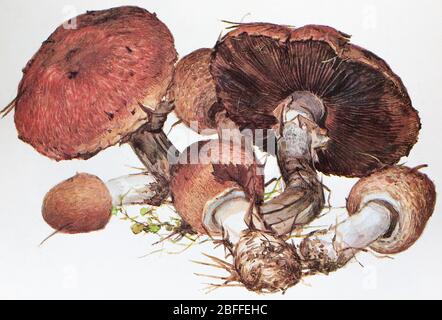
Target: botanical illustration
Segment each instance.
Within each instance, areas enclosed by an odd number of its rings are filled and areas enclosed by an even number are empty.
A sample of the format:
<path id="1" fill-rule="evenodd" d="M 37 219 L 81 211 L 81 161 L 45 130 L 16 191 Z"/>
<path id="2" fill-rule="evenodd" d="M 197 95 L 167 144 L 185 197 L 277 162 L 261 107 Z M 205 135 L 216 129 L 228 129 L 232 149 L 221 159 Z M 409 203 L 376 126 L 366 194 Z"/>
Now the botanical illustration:
<path id="1" fill-rule="evenodd" d="M 163 234 L 161 241 L 209 241 L 224 248 L 225 256 L 201 255 L 200 264 L 223 270 L 227 275 L 213 279 L 212 287 L 239 286 L 258 293 L 284 292 L 309 276 L 332 273 L 354 259 L 359 252 L 368 250 L 387 256 L 408 250 L 419 239 L 434 210 L 436 198 L 435 185 L 424 172 L 425 165 L 412 168 L 398 163 L 417 142 L 421 123 L 404 84 L 384 60 L 371 52 L 350 42 L 350 36 L 329 26 L 313 25 L 294 27 L 269 23 L 228 23 L 228 29 L 219 37 L 215 34 L 213 48 L 199 48 L 179 60 L 173 35 L 159 17 L 143 8 L 126 6 L 100 11 L 91 11 L 76 17 L 76 28 L 57 27 L 25 67 L 16 97 L 2 112 L 6 122 L 13 115 L 19 138 L 43 155 L 57 161 L 91 158 L 106 148 L 127 142 L 144 165 L 142 171 L 105 182 L 90 173 L 80 173 L 50 189 L 42 202 L 42 218 L 55 230 L 53 235 L 86 233 L 104 229 L 113 216 L 122 216 L 131 223 L 132 233 Z M 359 178 L 346 199 L 346 219 L 329 228 L 309 228 L 314 221 L 328 212 L 328 189 L 321 181 L 319 174 Z M 180 153 L 162 129 L 166 119 L 172 111 L 190 129 L 204 137 Z M 257 153 L 276 158 L 282 178 L 268 181 L 264 174 L 265 161 Z M 164 217 L 156 210 L 163 206 L 173 207 L 177 217 Z M 125 210 L 131 206 L 142 206 L 139 217 L 133 217 Z"/>

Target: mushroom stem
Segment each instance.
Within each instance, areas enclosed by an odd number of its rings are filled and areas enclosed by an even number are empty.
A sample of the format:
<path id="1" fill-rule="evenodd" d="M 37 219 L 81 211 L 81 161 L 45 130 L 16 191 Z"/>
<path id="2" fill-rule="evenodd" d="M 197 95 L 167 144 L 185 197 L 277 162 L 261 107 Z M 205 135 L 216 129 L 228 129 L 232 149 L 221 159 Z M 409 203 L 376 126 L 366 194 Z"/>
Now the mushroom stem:
<path id="1" fill-rule="evenodd" d="M 376 201 L 370 201 L 360 212 L 350 217 L 340 224 L 336 226 L 336 233 L 334 241 L 334 247 L 339 251 L 350 249 L 363 249 L 367 247 L 372 243 L 386 234 L 390 229 L 393 220 L 391 211 L 384 203 Z"/>
<path id="2" fill-rule="evenodd" d="M 378 253 L 385 254 L 395 254 L 405 251 L 418 240 L 435 208 L 436 193 L 434 183 L 424 174 L 415 169 L 399 166 L 391 166 L 383 169 L 359 180 L 352 189 L 347 199 L 347 210 L 350 217 L 330 230 L 323 232 L 316 232 L 304 239 L 300 245 L 300 252 L 307 267 L 314 272 L 328 272 L 336 270 L 344 265 L 358 252 L 368 247 Z"/>
<path id="3" fill-rule="evenodd" d="M 143 173 L 128 175 L 110 180 L 105 184 L 112 198 L 112 203 L 114 206 L 141 205 L 145 204 L 159 206 L 162 202 L 162 200 L 168 196 L 168 189 L 164 189 L 161 183 L 159 183 L 157 177 L 147 172 L 143 172 Z"/>
<path id="4" fill-rule="evenodd" d="M 157 177 L 157 183 L 161 185 L 167 192 L 164 193 L 166 197 L 168 195 L 170 175 L 170 165 L 169 160 L 178 157 L 179 153 L 173 144 L 162 130 L 163 125 L 167 118 L 167 116 L 173 108 L 173 104 L 168 102 L 162 101 L 154 113 L 145 107 L 144 109 L 150 118 L 149 123 L 136 132 L 130 137 L 129 142 L 130 145 L 140 160 L 150 173 Z"/>
<path id="5" fill-rule="evenodd" d="M 360 251 L 367 248 L 376 241 L 391 233 L 396 225 L 396 219 L 397 213 L 388 203 L 383 201 L 374 200 L 368 202 L 359 212 L 349 217 L 344 221 L 333 227 L 327 232 L 323 233 L 319 232 L 303 240 L 300 247 L 301 255 L 302 259 L 308 264 L 314 264 L 313 268 L 320 272 L 330 272 L 342 267 Z"/>
<path id="6" fill-rule="evenodd" d="M 150 132 L 144 129 L 133 134 L 129 142 L 130 145 L 140 160 L 150 173 L 154 174 L 161 180 L 162 180 L 166 188 L 170 177 L 169 159 L 177 156 L 177 150 L 162 130 L 158 133 Z"/>
<path id="7" fill-rule="evenodd" d="M 243 191 L 237 188 L 232 188 L 226 190 L 206 204 L 205 211 L 203 215 L 204 219 L 204 225 L 211 234 L 218 234 L 222 231 L 223 240 L 233 245 L 233 246 L 237 244 L 243 232 L 249 229 L 249 227 L 246 222 L 248 214 L 250 210 L 250 202 Z"/>
<path id="8" fill-rule="evenodd" d="M 278 109 L 281 114 L 281 119 L 277 134 L 277 153 L 280 170 L 285 183 L 285 188 L 283 193 L 263 204 L 261 208 L 262 217 L 267 227 L 277 234 L 282 235 L 289 233 L 297 227 L 308 223 L 318 216 L 324 205 L 324 196 L 322 183 L 318 179 L 316 171 L 313 165 L 316 155 L 315 150 L 324 146 L 329 141 L 325 131 L 316 124 L 322 117 L 324 111 L 322 103 L 316 96 L 307 92 L 296 92 L 279 105 Z"/>

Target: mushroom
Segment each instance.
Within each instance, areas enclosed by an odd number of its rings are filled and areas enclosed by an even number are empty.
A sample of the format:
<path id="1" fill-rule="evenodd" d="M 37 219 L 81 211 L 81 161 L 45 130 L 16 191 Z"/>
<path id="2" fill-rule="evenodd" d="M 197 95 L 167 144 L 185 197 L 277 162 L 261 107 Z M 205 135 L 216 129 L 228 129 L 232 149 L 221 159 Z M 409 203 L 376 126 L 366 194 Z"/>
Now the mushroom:
<path id="1" fill-rule="evenodd" d="M 280 235 L 291 232 L 294 227 L 307 223 L 316 217 L 323 207 L 323 191 L 315 169 L 324 173 L 350 177 L 361 177 L 387 165 L 392 165 L 408 153 L 416 141 L 420 126 L 418 114 L 413 108 L 406 89 L 399 78 L 382 59 L 362 48 L 349 43 L 349 36 L 330 27 L 313 25 L 295 28 L 264 23 L 251 23 L 237 26 L 219 41 L 215 47 L 210 68 L 216 87 L 218 103 L 225 114 L 241 129 L 274 129 L 277 136 L 278 160 L 286 186 L 284 193 L 261 207 L 261 213 L 270 230 Z"/>
<path id="2" fill-rule="evenodd" d="M 88 159 L 102 150 L 119 143 L 129 143 L 145 166 L 161 180 L 166 180 L 169 174 L 168 155 L 175 152 L 170 142 L 161 129 L 171 108 L 170 104 L 162 101 L 172 78 L 174 67 L 177 57 L 173 37 L 167 27 L 153 14 L 139 7 L 126 6 L 100 11 L 91 11 L 76 17 L 76 29 L 67 29 L 61 26 L 44 42 L 39 50 L 28 63 L 18 89 L 17 97 L 11 105 L 3 111 L 5 115 L 15 107 L 15 122 L 19 138 L 33 146 L 40 153 L 54 160 Z"/>
<path id="3" fill-rule="evenodd" d="M 226 112 L 220 106 L 217 100 L 215 83 L 210 71 L 210 63 L 213 50 L 204 48 L 195 51 L 180 60 L 176 68 L 173 82 L 168 94 L 169 98 L 175 105 L 175 112 L 180 120 L 190 128 L 201 134 L 213 134 L 214 130 L 218 131 L 220 137 L 224 140 L 239 140 L 251 142 L 250 137 L 254 137 L 255 144 L 271 154 L 273 149 L 270 142 L 272 136 L 261 130 L 260 136 L 262 140 L 257 139 L 256 132 L 240 132 L 239 127 L 227 117 Z M 294 175 L 290 184 L 297 184 L 298 188 L 287 188 L 282 195 L 271 200 L 263 207 L 268 217 L 264 220 L 275 231 L 283 230 L 281 234 L 297 225 L 308 223 L 316 213 L 321 210 L 324 200 L 321 183 L 316 179 L 306 179 L 304 175 Z M 288 138 L 280 141 L 280 151 L 288 148 L 292 150 L 290 158 L 287 157 L 287 152 L 280 152 L 279 159 L 281 166 L 285 170 L 289 167 L 292 172 L 299 170 L 308 171 L 310 175 L 315 177 L 316 173 L 311 164 L 314 149 L 323 146 L 326 141 L 325 130 L 321 130 L 314 122 L 307 125 L 307 118 L 294 119 L 297 123 L 293 129 L 287 122 L 284 130 L 288 133 Z M 318 112 L 322 112 L 322 107 L 318 105 Z M 298 202 L 292 200 L 303 198 Z M 303 121 L 302 129 L 299 121 Z M 288 173 L 283 174 L 288 177 Z M 296 148 L 300 146 L 305 148 Z"/>
<path id="4" fill-rule="evenodd" d="M 173 80 L 168 92 L 168 99 L 174 102 L 175 107 L 174 110 L 179 119 L 188 127 L 200 134 L 207 135 L 214 133 L 218 126 L 215 119 L 215 116 L 219 110 L 216 94 L 215 85 L 209 69 L 211 57 L 213 50 L 206 48 L 202 48 L 191 53 L 180 60 L 177 64 L 175 70 Z"/>
<path id="5" fill-rule="evenodd" d="M 421 235 L 434 210 L 436 195 L 434 183 L 425 175 L 417 170 L 422 167 L 412 168 L 395 166 L 378 171 L 367 177 L 363 178 L 352 188 L 347 203 L 349 218 L 326 232 L 315 233 L 303 240 L 300 246 L 301 258 L 313 269 L 320 272 L 328 272 L 336 270 L 346 264 L 358 251 L 368 248 L 382 254 L 396 254 L 407 250 Z"/>
<path id="6" fill-rule="evenodd" d="M 42 210 L 43 217 L 46 222 L 58 232 L 74 234 L 77 233 L 85 233 L 99 230 L 105 227 L 111 216 L 113 206 L 149 204 L 158 205 L 161 201 L 164 190 L 162 190 L 155 177 L 148 173 L 133 174 L 110 180 L 106 184 L 97 177 L 89 174 L 81 173 L 73 177 L 62 182 L 50 190 L 44 198 Z"/>
<path id="7" fill-rule="evenodd" d="M 198 143 L 188 148 L 180 157 L 178 163 L 172 166 L 171 192 L 174 205 L 180 216 L 198 232 L 213 237 L 220 237 L 233 257 L 234 264 L 223 263 L 220 265 L 231 272 L 231 276 L 225 279 L 227 283 L 233 281 L 239 281 L 250 290 L 260 292 L 268 292 L 283 291 L 298 282 L 301 277 L 301 269 L 298 256 L 294 247 L 270 233 L 257 230 L 263 226 L 255 226 L 252 217 L 257 211 L 257 206 L 262 202 L 264 189 L 263 176 L 259 174 L 259 165 L 253 153 L 252 149 L 229 142 L 218 140 L 212 140 Z"/>

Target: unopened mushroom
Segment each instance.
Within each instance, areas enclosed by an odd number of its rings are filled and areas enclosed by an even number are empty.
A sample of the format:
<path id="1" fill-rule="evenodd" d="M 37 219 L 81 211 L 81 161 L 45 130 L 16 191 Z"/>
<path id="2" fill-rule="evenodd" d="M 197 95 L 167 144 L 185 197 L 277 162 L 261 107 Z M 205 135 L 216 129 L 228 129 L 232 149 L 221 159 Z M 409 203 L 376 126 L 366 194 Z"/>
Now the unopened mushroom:
<path id="1" fill-rule="evenodd" d="M 148 204 L 153 205 L 158 205 L 163 197 L 161 187 L 157 182 L 156 178 L 148 173 L 133 174 L 110 180 L 106 184 L 97 177 L 89 174 L 81 173 L 57 185 L 48 192 L 43 202 L 42 212 L 44 220 L 52 227 L 59 232 L 64 233 L 84 233 L 99 230 L 105 227 L 109 220 L 113 206 L 134 205 Z"/>
<path id="2" fill-rule="evenodd" d="M 250 290 L 261 292 L 283 291 L 298 282 L 301 276 L 301 267 L 294 247 L 286 243 L 281 239 L 269 233 L 257 230 L 258 226 L 251 224 L 252 217 L 257 211 L 256 207 L 262 202 L 264 187 L 263 176 L 259 174 L 259 167 L 252 150 L 236 145 L 231 142 L 213 140 L 198 143 L 188 148 L 181 156 L 178 164 L 173 165 L 172 169 L 171 192 L 175 208 L 184 220 L 200 233 L 221 238 L 233 255 L 234 262 L 229 268 L 232 276 L 225 281 L 239 281 Z"/>
<path id="3" fill-rule="evenodd" d="M 45 221 L 58 232 L 74 234 L 96 231 L 104 228 L 110 220 L 112 208 L 112 197 L 104 183 L 96 177 L 88 174 L 79 174 L 59 184 L 49 191 L 44 199 L 42 209 L 42 214 Z"/>
<path id="4" fill-rule="evenodd" d="M 213 49 L 203 48 L 195 51 L 184 57 L 178 62 L 176 66 L 172 83 L 168 92 L 168 99 L 174 102 L 175 107 L 174 110 L 179 119 L 188 127 L 201 134 L 212 134 L 218 127 L 215 117 L 219 110 L 216 94 L 215 84 L 209 69 L 211 57 Z"/>
<path id="5" fill-rule="evenodd" d="M 90 11 L 75 18 L 76 28 L 66 28 L 62 25 L 44 42 L 39 50 L 28 63 L 18 89 L 17 97 L 6 113 L 15 108 L 15 122 L 19 138 L 30 144 L 40 153 L 54 160 L 88 159 L 102 150 L 119 143 L 128 142 L 149 171 L 158 175 L 159 179 L 169 175 L 167 157 L 169 152 L 174 152 L 169 141 L 161 129 L 171 107 L 162 100 L 170 83 L 177 58 L 173 37 L 167 27 L 154 14 L 137 7 L 126 6 L 100 11 Z"/>
<path id="6" fill-rule="evenodd" d="M 207 48 L 201 48 L 185 56 L 177 63 L 172 83 L 169 89 L 167 97 L 175 106 L 174 110 L 179 119 L 189 128 L 202 135 L 211 135 L 217 132 L 220 137 L 226 140 L 233 135 L 238 135 L 245 134 L 250 136 L 256 132 L 240 132 L 239 127 L 232 121 L 228 117 L 225 111 L 218 102 L 215 82 L 210 72 L 210 65 L 214 50 Z M 266 150 L 267 145 L 266 142 L 271 139 L 266 136 L 267 132 L 261 131 L 262 136 L 255 137 L 255 144 L 263 149 L 272 153 L 272 150 Z"/>
<path id="7" fill-rule="evenodd" d="M 349 36 L 330 27 L 313 25 L 296 28 L 263 23 L 252 23 L 237 26 L 216 44 L 210 68 L 216 86 L 218 105 L 240 129 L 274 129 L 278 138 L 277 142 L 279 162 L 286 187 L 283 195 L 262 207 L 263 218 L 271 230 L 279 234 L 289 233 L 296 226 L 314 219 L 321 211 L 323 204 L 323 193 L 313 168 L 328 174 L 356 177 L 364 176 L 379 168 L 396 163 L 401 157 L 407 155 L 416 141 L 420 126 L 418 114 L 413 108 L 406 89 L 399 78 L 384 61 L 369 51 L 349 43 Z M 302 132 L 303 128 L 313 128 L 308 132 Z M 307 209 L 310 205 L 316 209 Z"/>
<path id="8" fill-rule="evenodd" d="M 396 167 L 381 170 L 367 177 L 361 179 L 352 189 L 347 202 L 347 208 L 349 216 L 345 221 L 332 228 L 328 232 L 316 233 L 303 240 L 300 246 L 301 256 L 309 267 L 320 272 L 330 272 L 345 265 L 357 252 L 368 247 L 381 254 L 395 254 L 407 250 L 421 235 L 434 210 L 436 195 L 434 184 L 426 175 L 418 171 L 419 168 Z"/>

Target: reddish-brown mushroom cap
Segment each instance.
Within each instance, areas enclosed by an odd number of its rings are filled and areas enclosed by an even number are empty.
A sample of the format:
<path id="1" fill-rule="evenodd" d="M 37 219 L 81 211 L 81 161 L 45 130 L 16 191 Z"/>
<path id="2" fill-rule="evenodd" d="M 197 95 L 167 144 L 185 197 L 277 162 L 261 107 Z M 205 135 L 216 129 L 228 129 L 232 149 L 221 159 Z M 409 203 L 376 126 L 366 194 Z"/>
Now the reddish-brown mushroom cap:
<path id="1" fill-rule="evenodd" d="M 387 235 L 374 242 L 370 247 L 377 252 L 385 254 L 393 254 L 401 252 L 409 248 L 419 238 L 434 210 L 436 197 L 435 187 L 432 181 L 424 174 L 415 169 L 395 166 L 378 171 L 367 177 L 362 178 L 352 189 L 347 202 L 347 209 L 350 216 L 358 212 L 370 201 L 383 201 L 390 206 L 395 213 L 397 221 Z"/>
<path id="2" fill-rule="evenodd" d="M 185 57 L 178 62 L 175 71 L 172 85 L 169 91 L 169 99 L 174 101 L 176 115 L 188 126 L 192 126 L 197 123 L 197 130 L 200 134 L 203 130 L 214 129 L 216 125 L 214 117 L 219 108 L 216 95 L 215 83 L 210 72 L 210 65 L 212 50 L 203 48 L 195 51 Z"/>
<path id="3" fill-rule="evenodd" d="M 201 233 L 206 233 L 206 229 L 203 225 L 203 214 L 206 204 L 225 191 L 231 189 L 243 190 L 250 201 L 258 204 L 262 201 L 264 192 L 264 177 L 258 173 L 258 163 L 254 156 L 253 151 L 249 152 L 231 143 L 217 140 L 198 142 L 185 150 L 180 157 L 179 163 L 172 165 L 172 176 L 170 187 L 174 205 L 180 216 L 197 231 Z"/>
<path id="4" fill-rule="evenodd" d="M 75 18 L 75 28 L 58 27 L 46 41 L 24 69 L 24 75 L 19 87 L 15 105 L 15 122 L 20 138 L 31 145 L 39 152 L 55 160 L 65 160 L 75 158 L 87 159 L 101 150 L 117 143 L 149 121 L 149 112 L 155 109 L 165 94 L 172 77 L 174 64 L 177 58 L 173 37 L 168 29 L 155 15 L 141 8 L 128 6 L 99 11 L 92 11 Z"/>
<path id="5" fill-rule="evenodd" d="M 107 224 L 111 218 L 112 204 L 112 198 L 106 186 L 98 177 L 87 174 L 77 174 L 76 176 L 62 182 L 50 190 L 45 197 L 42 208 L 42 214 L 45 221 L 54 229 L 62 233 L 74 234 L 79 233 L 86 233 L 103 229 Z"/>
<path id="6" fill-rule="evenodd" d="M 324 173 L 348 176 L 363 176 L 382 166 L 395 163 L 403 156 L 407 155 L 416 141 L 420 127 L 419 115 L 413 108 L 408 94 L 399 77 L 395 75 L 384 61 L 369 51 L 349 43 L 350 37 L 330 27 L 311 25 L 295 29 L 276 25 L 259 23 L 242 25 L 230 32 L 216 45 L 215 52 L 211 65 L 211 71 L 216 83 L 218 100 L 230 118 L 242 128 L 272 128 L 277 122 L 274 112 L 280 102 L 296 91 L 306 91 L 312 93 L 321 99 L 324 105 L 326 114 L 318 124 L 328 130 L 330 141 L 324 150 L 318 150 L 319 161 L 315 166 Z"/>

